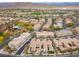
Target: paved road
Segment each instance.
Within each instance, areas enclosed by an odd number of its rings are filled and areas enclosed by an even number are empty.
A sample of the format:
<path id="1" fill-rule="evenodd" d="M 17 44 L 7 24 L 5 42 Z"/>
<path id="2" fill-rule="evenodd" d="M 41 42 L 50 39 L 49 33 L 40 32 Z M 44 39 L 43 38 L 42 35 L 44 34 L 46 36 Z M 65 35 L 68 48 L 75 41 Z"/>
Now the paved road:
<path id="1" fill-rule="evenodd" d="M 31 40 L 31 39 L 23 45 L 18 51 L 16 54 L 16 55 L 20 55 L 21 53 L 24 49 L 27 43 L 28 44 L 29 44 Z"/>
<path id="2" fill-rule="evenodd" d="M 73 55 L 63 56 L 25 56 L 28 57 L 79 57 L 79 54 L 75 54 L 77 55 Z"/>
<path id="3" fill-rule="evenodd" d="M 79 57 L 79 54 L 72 54 L 74 55 L 62 56 L 56 56 L 59 57 Z M 0 54 L 0 57 L 21 57 L 19 56 L 13 56 Z M 36 56 L 29 56 L 32 57 L 38 57 Z M 38 56 L 39 57 L 44 57 L 44 56 Z M 50 57 L 49 56 L 45 56 L 46 57 Z M 51 57 L 52 57 L 54 56 L 50 56 Z"/>
<path id="4" fill-rule="evenodd" d="M 16 57 L 14 56 L 7 55 L 1 54 L 0 54 L 0 57 Z"/>

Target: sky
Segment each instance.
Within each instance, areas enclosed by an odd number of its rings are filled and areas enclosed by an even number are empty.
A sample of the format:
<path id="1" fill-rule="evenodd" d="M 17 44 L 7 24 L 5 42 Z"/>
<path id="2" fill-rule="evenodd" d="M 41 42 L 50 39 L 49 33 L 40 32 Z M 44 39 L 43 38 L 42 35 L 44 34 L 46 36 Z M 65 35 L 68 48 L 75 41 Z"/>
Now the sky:
<path id="1" fill-rule="evenodd" d="M 0 2 L 79 2 L 79 0 L 0 0 Z"/>
<path id="2" fill-rule="evenodd" d="M 28 2 L 37 3 L 41 3 L 53 5 L 79 5 L 79 0 L 0 0 L 0 3 L 9 2 Z"/>

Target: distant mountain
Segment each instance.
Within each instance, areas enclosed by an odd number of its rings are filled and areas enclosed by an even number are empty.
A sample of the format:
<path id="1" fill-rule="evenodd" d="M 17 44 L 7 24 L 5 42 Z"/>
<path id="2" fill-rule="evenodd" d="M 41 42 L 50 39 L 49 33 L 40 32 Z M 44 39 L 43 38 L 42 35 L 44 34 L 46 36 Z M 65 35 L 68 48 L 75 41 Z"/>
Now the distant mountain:
<path id="1" fill-rule="evenodd" d="M 70 6 L 75 5 L 79 5 L 79 2 L 36 2 L 42 4 L 46 4 L 54 6 Z"/>
<path id="2" fill-rule="evenodd" d="M 52 7 L 47 4 L 42 4 L 29 2 L 7 2 L 5 3 L 0 3 L 0 8 L 36 8 L 43 7 L 47 8 L 48 7 Z"/>
<path id="3" fill-rule="evenodd" d="M 16 8 L 14 9 L 21 8 L 25 8 L 23 9 L 28 8 L 59 8 L 59 9 L 67 7 L 66 8 L 78 9 L 77 8 L 79 9 L 79 2 L 36 2 L 38 3 L 34 2 L 7 2 L 5 3 L 0 3 L 0 8 L 8 8 L 6 9 L 11 8 Z"/>

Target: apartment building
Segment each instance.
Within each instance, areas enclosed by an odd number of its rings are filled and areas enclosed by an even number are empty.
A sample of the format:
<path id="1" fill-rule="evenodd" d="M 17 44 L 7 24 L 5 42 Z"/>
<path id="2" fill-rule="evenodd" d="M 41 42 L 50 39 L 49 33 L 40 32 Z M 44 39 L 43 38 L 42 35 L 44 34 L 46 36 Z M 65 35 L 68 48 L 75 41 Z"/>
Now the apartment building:
<path id="1" fill-rule="evenodd" d="M 30 46 L 28 52 L 29 53 L 37 54 L 41 55 L 39 54 L 49 53 L 47 52 L 52 51 L 54 53 L 55 52 L 53 46 L 52 45 L 52 41 L 49 39 L 42 39 L 44 40 L 33 38 L 30 44 Z"/>
<path id="2" fill-rule="evenodd" d="M 46 37 L 44 38 L 49 37 L 54 37 L 54 33 L 52 32 L 46 31 L 42 31 L 40 32 L 36 32 L 36 34 L 37 38 L 42 37 Z"/>
<path id="3" fill-rule="evenodd" d="M 31 34 L 27 32 L 24 33 L 19 36 L 20 37 L 15 38 L 11 41 L 8 43 L 8 46 L 12 49 L 17 49 L 22 46 L 25 42 L 29 41 L 31 37 Z"/>

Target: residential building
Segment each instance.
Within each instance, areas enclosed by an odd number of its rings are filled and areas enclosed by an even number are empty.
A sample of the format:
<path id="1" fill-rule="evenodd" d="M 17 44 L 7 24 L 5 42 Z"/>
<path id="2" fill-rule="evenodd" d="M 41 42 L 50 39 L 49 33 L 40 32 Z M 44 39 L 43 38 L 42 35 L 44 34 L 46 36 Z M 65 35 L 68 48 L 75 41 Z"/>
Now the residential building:
<path id="1" fill-rule="evenodd" d="M 12 49 L 17 49 L 21 47 L 24 43 L 30 40 L 31 36 L 31 34 L 27 32 L 22 34 L 18 37 L 16 38 L 15 38 L 11 41 L 8 43 L 8 46 Z"/>

